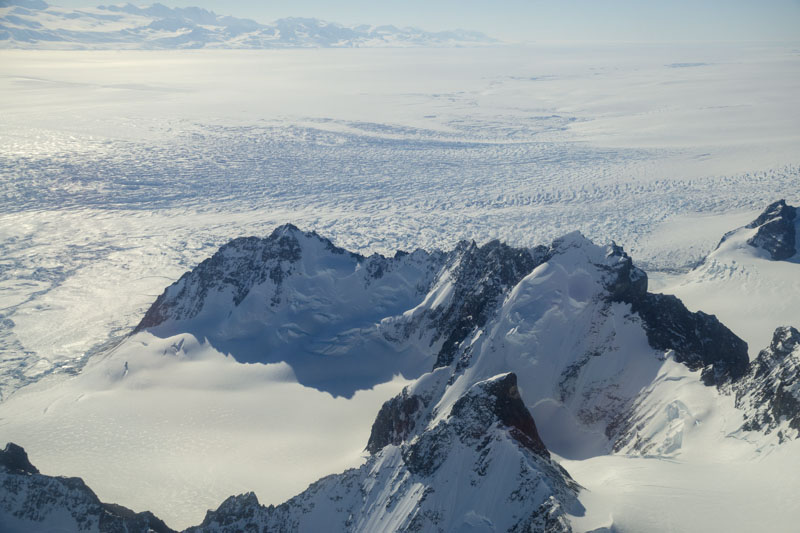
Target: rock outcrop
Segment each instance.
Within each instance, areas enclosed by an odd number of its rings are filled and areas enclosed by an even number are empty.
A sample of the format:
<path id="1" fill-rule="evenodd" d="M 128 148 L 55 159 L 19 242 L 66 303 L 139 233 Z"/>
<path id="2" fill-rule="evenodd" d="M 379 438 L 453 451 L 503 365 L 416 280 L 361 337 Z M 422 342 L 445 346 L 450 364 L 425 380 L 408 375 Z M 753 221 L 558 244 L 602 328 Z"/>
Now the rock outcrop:
<path id="1" fill-rule="evenodd" d="M 777 432 L 780 441 L 796 437 L 800 434 L 800 332 L 792 327 L 780 327 L 775 330 L 771 344 L 761 352 L 751 363 L 747 375 L 735 385 L 736 406 L 744 411 L 745 421 L 743 429 L 768 433 Z"/>
<path id="2" fill-rule="evenodd" d="M 760 216 L 745 227 L 757 230 L 756 234 L 747 241 L 749 245 L 766 251 L 770 256 L 772 260 L 785 260 L 797 255 L 797 208 L 786 204 L 785 200 L 781 199 L 768 206 Z"/>
<path id="3" fill-rule="evenodd" d="M 714 316 L 701 312 L 690 312 L 682 302 L 675 296 L 647 292 L 647 274 L 634 266 L 629 256 L 618 246 L 612 245 L 610 254 L 619 257 L 618 262 L 611 268 L 606 267 L 612 274 L 606 284 L 609 300 L 629 303 L 632 310 L 640 316 L 650 345 L 660 351 L 674 350 L 675 359 L 693 370 L 703 370 L 702 379 L 708 385 L 721 385 L 740 378 L 746 373 L 749 361 L 747 344 L 725 326 Z"/>

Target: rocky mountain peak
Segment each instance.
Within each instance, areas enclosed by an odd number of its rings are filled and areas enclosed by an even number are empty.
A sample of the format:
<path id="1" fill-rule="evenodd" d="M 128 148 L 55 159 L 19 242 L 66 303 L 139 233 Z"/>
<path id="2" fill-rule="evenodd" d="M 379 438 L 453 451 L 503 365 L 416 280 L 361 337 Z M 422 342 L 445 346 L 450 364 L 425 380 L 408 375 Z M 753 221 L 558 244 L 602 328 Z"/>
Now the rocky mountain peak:
<path id="1" fill-rule="evenodd" d="M 759 217 L 745 227 L 757 230 L 756 234 L 747 241 L 749 245 L 766 251 L 770 256 L 772 260 L 786 260 L 797 254 L 796 244 L 797 240 L 797 208 L 787 204 L 785 200 L 781 199 L 769 205 Z"/>
<path id="2" fill-rule="evenodd" d="M 9 473 L 18 474 L 39 474 L 38 469 L 31 464 L 28 458 L 27 454 L 23 448 L 13 443 L 7 443 L 5 449 L 0 452 L 0 467 L 5 468 Z"/>
<path id="3" fill-rule="evenodd" d="M 792 327 L 783 326 L 776 329 L 769 346 L 760 352 L 756 359 L 751 362 L 747 375 L 735 385 L 736 405 L 744 411 L 745 421 L 742 429 L 763 431 L 769 433 L 776 431 L 780 440 L 797 437 L 800 433 L 800 331 Z"/>
<path id="4" fill-rule="evenodd" d="M 230 527 L 232 532 L 238 523 L 252 523 L 259 513 L 261 506 L 256 495 L 252 492 L 251 492 L 228 497 L 215 511 L 209 510 L 206 515 L 203 521 L 199 526 L 191 528 L 187 531 L 199 530 L 212 527 L 219 530 L 224 530 Z"/>
<path id="5" fill-rule="evenodd" d="M 770 355 L 772 360 L 781 361 L 790 354 L 797 350 L 800 345 L 800 331 L 790 326 L 783 326 L 776 329 L 774 333 L 769 347 L 763 353 Z"/>
<path id="6" fill-rule="evenodd" d="M 511 436 L 524 447 L 544 457 L 550 457 L 546 447 L 540 438 L 533 418 L 523 401 L 517 385 L 517 376 L 513 373 L 505 373 L 477 383 L 453 405 L 450 416 L 463 422 L 462 432 L 476 439 L 485 437 L 489 428 L 495 424 L 507 428 Z"/>
<path id="7" fill-rule="evenodd" d="M 604 284 L 612 301 L 618 301 L 631 302 L 639 300 L 647 295 L 648 279 L 646 273 L 634 265 L 632 259 L 624 252 L 623 248 L 613 243 L 609 245 L 606 257 L 606 264 L 602 266 L 610 274 Z"/>
<path id="8" fill-rule="evenodd" d="M 327 530 L 336 531 L 368 531 L 387 530 L 407 532 L 468 530 L 476 513 L 496 531 L 531 531 L 570 532 L 571 528 L 566 513 L 582 511 L 576 496 L 578 487 L 566 472 L 551 459 L 519 394 L 516 375 L 505 373 L 476 383 L 464 392 L 444 417 L 434 422 L 424 414 L 440 398 L 442 377 L 448 370 L 441 368 L 384 404 L 376 420 L 368 448 L 371 454 L 363 466 L 318 480 L 301 494 L 278 506 L 262 506 L 252 493 L 227 498 L 217 510 L 208 512 L 202 524 L 187 531 L 203 532 Z M 449 495 L 452 489 L 459 490 L 459 500 L 455 503 Z"/>
<path id="9" fill-rule="evenodd" d="M 709 385 L 720 385 L 739 378 L 746 373 L 749 360 L 747 344 L 724 325 L 715 316 L 701 312 L 690 312 L 676 296 L 647 292 L 648 282 L 646 273 L 634 265 L 630 257 L 618 246 L 612 243 L 607 254 L 611 264 L 600 266 L 609 273 L 605 282 L 609 300 L 628 303 L 641 318 L 650 345 L 657 350 L 674 350 L 677 360 L 693 370 L 703 370 L 703 381 Z"/>
<path id="10" fill-rule="evenodd" d="M 217 292 L 230 291 L 232 306 L 238 306 L 247 296 L 254 286 L 270 281 L 279 289 L 285 279 L 296 270 L 295 265 L 301 261 L 308 250 L 315 246 L 334 256 L 346 256 L 352 258 L 354 263 L 363 260 L 362 256 L 346 251 L 314 232 L 304 232 L 292 224 L 285 224 L 278 227 L 266 238 L 252 237 L 237 238 L 221 246 L 219 250 L 165 290 L 148 310 L 133 333 L 157 326 L 168 320 L 184 320 L 193 318 L 201 312 L 209 295 Z M 278 289 L 272 300 L 273 305 L 281 302 Z"/>

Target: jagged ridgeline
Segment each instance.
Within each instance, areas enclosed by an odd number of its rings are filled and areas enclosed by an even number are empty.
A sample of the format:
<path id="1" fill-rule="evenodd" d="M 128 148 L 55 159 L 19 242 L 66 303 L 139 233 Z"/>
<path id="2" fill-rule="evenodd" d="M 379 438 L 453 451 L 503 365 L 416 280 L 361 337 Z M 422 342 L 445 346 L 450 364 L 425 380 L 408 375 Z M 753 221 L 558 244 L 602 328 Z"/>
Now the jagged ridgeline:
<path id="1" fill-rule="evenodd" d="M 402 343 L 413 337 L 422 341 L 423 357 L 435 356 L 430 367 L 449 366 L 469 348 L 465 340 L 500 317 L 504 303 L 540 265 L 565 270 L 568 293 L 582 292 L 573 302 L 598 304 L 589 309 L 601 311 L 617 303 L 628 304 L 643 328 L 652 347 L 658 351 L 674 350 L 677 360 L 694 370 L 703 369 L 706 382 L 716 385 L 744 374 L 747 366 L 746 345 L 711 315 L 690 312 L 674 297 L 647 293 L 647 277 L 616 244 L 601 248 L 576 232 L 556 241 L 549 247 L 515 248 L 495 240 L 482 246 L 463 240 L 450 252 L 417 250 L 412 253 L 398 252 L 391 258 L 376 254 L 366 257 L 340 248 L 314 232 L 306 233 L 289 224 L 278 228 L 267 238 L 248 237 L 233 240 L 165 290 L 151 306 L 134 332 L 146 330 L 162 335 L 202 328 L 203 335 L 245 362 L 292 359 L 285 346 L 303 345 L 303 352 L 323 353 L 329 345 L 347 340 L 337 328 L 378 325 L 377 342 Z M 224 333 L 233 329 L 239 337 L 263 336 L 260 350 L 237 349 L 237 337 Z"/>
<path id="2" fill-rule="evenodd" d="M 378 411 L 366 448 L 370 456 L 361 467 L 323 478 L 292 499 L 278 506 L 261 506 L 253 493 L 231 497 L 192 531 L 458 531 L 462 530 L 571 531 L 568 516 L 582 513 L 574 480 L 550 458 L 548 448 L 567 458 L 583 458 L 621 450 L 631 453 L 664 452 L 665 440 L 656 431 L 643 436 L 638 429 L 664 409 L 641 411 L 643 393 L 666 364 L 695 371 L 693 380 L 728 391 L 746 379 L 757 380 L 764 392 L 782 378 L 748 365 L 747 345 L 711 315 L 690 312 L 676 297 L 648 293 L 646 275 L 618 245 L 599 246 L 575 232 L 544 246 L 521 248 L 494 241 L 481 245 L 463 241 L 447 252 L 421 250 L 366 256 L 346 251 L 320 235 L 285 224 L 266 238 L 236 238 L 163 291 L 131 335 L 179 338 L 192 335 L 244 363 L 288 363 L 300 384 L 344 396 L 389 380 L 398 373 L 414 381 Z M 3 482 L 17 495 L 3 503 L 6 515 L 23 519 L 27 487 L 40 473 L 7 471 Z M 763 359 L 789 361 L 784 339 L 775 357 Z M 755 423 L 772 428 L 770 414 L 765 411 Z M 765 392 L 756 399 L 742 395 L 739 402 L 767 402 Z"/>

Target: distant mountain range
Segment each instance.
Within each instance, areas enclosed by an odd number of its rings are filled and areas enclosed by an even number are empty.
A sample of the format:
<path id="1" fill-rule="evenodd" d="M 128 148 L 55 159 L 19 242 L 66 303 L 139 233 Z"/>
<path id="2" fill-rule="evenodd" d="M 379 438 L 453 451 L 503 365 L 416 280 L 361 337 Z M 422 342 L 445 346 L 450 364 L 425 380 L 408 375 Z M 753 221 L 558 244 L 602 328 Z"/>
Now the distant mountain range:
<path id="1" fill-rule="evenodd" d="M 85 49 L 181 49 L 204 48 L 260 49 L 279 48 L 413 47 L 424 46 L 440 47 L 484 45 L 499 42 L 482 33 L 464 30 L 430 32 L 411 27 L 399 28 L 391 25 L 373 26 L 368 25 L 346 26 L 311 18 L 283 18 L 269 24 L 262 24 L 252 20 L 220 15 L 199 7 L 171 8 L 157 3 L 145 8 L 130 4 L 102 6 L 84 9 L 75 9 L 52 6 L 41 0 L 5 0 L 0 3 L 0 48 Z"/>

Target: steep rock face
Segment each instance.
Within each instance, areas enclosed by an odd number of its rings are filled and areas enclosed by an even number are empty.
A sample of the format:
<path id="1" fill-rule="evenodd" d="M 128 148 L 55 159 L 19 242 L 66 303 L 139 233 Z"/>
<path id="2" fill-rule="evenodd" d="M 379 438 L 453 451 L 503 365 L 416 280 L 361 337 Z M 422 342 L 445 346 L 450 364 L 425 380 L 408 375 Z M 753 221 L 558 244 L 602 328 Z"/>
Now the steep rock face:
<path id="1" fill-rule="evenodd" d="M 492 316 L 504 295 L 537 266 L 545 260 L 547 251 L 546 247 L 537 247 L 531 250 L 511 247 L 498 241 L 492 241 L 480 247 L 473 243 L 461 242 L 450 255 L 443 274 L 452 286 L 449 305 L 434 310 L 429 319 L 435 329 L 433 341 L 444 339 L 436 359 L 435 367 L 446 366 L 451 363 L 460 344 L 474 329 L 483 327 Z"/>
<path id="2" fill-rule="evenodd" d="M 418 427 L 396 443 L 390 443 L 374 451 L 362 467 L 320 480 L 298 496 L 277 507 L 260 507 L 252 493 L 229 498 L 215 511 L 210 511 L 201 525 L 189 530 L 199 532 L 267 531 L 457 531 L 472 527 L 480 531 L 557 532 L 572 531 L 565 513 L 581 510 L 576 498 L 577 487 L 565 471 L 552 461 L 537 434 L 535 425 L 518 392 L 514 374 L 504 374 L 475 384 L 446 412 L 437 413 L 433 403 L 421 410 Z M 393 401 L 387 402 L 385 409 L 402 409 L 411 398 L 434 398 L 447 372 L 443 369 L 429 375 Z M 372 433 L 384 431 L 378 426 Z M 378 442 L 374 435 L 370 442 Z"/>
<path id="3" fill-rule="evenodd" d="M 797 231 L 797 208 L 787 205 L 785 200 L 781 199 L 768 206 L 760 216 L 745 227 L 758 230 L 747 242 L 751 246 L 765 250 L 773 260 L 786 260 L 796 255 Z"/>
<path id="4" fill-rule="evenodd" d="M 743 429 L 768 433 L 776 431 L 780 440 L 797 437 L 800 432 L 800 332 L 792 327 L 780 327 L 775 330 L 772 341 L 769 346 L 760 352 L 757 358 L 753 360 L 746 376 L 735 385 L 736 406 L 744 411 L 745 419 Z"/>
<path id="5" fill-rule="evenodd" d="M 632 309 L 641 316 L 651 346 L 662 351 L 674 350 L 677 360 L 693 370 L 703 370 L 702 379 L 708 385 L 721 385 L 740 378 L 746 373 L 749 359 L 747 344 L 725 326 L 713 315 L 709 315 L 700 311 L 691 313 L 676 296 L 649 293 L 632 302 Z"/>
<path id="6" fill-rule="evenodd" d="M 379 412 L 374 422 L 366 449 L 371 453 L 375 453 L 390 444 L 399 445 L 412 433 L 416 426 L 418 414 L 426 405 L 426 400 L 417 395 L 410 394 L 406 386 L 401 394 L 384 403 Z"/>
<path id="7" fill-rule="evenodd" d="M 14 443 L 7 443 L 5 449 L 0 452 L 0 467 L 10 474 L 22 475 L 39 473 L 38 469 L 31 464 L 27 455 L 24 449 Z"/>
<path id="8" fill-rule="evenodd" d="M 10 442 L 0 454 L 0 530 L 7 532 L 94 531 L 113 533 L 172 533 L 171 529 L 149 512 L 136 513 L 122 506 L 102 503 L 80 478 L 53 477 L 40 474 L 30 462 L 24 449 Z"/>
<path id="9" fill-rule="evenodd" d="M 493 422 L 508 428 L 510 434 L 524 447 L 544 457 L 549 458 L 549 453 L 540 438 L 533 418 L 521 398 L 517 384 L 517 376 L 511 372 L 480 383 L 470 389 L 469 393 L 458 400 L 452 407 L 451 415 L 454 419 L 465 421 L 460 431 L 462 437 L 467 435 L 473 438 L 479 438 L 484 435 Z"/>
<path id="10" fill-rule="evenodd" d="M 707 385 L 720 385 L 739 378 L 746 373 L 749 360 L 747 344 L 733 333 L 714 316 L 701 312 L 690 312 L 680 300 L 674 296 L 647 292 L 647 275 L 633 265 L 629 257 L 618 247 L 612 245 L 611 254 L 620 255 L 620 260 L 614 275 L 606 285 L 611 300 L 629 303 L 632 310 L 640 316 L 650 345 L 660 351 L 674 350 L 676 360 L 693 370 L 703 369 L 702 378 Z"/>

